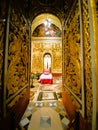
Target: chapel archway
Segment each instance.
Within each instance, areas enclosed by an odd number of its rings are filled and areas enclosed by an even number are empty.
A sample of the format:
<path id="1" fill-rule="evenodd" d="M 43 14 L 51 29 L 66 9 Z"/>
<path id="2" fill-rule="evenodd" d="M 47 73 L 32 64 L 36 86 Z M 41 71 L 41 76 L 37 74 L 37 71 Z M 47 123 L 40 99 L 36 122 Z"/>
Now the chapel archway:
<path id="1" fill-rule="evenodd" d="M 51 56 L 51 66 L 48 63 L 48 67 L 51 67 L 52 72 L 53 73 L 62 73 L 62 29 L 60 20 L 56 16 L 52 14 L 44 13 L 39 15 L 33 20 L 32 25 L 31 31 L 32 30 L 31 36 L 32 34 L 31 47 L 31 72 L 35 73 L 38 72 L 42 73 L 44 69 L 45 62 L 43 56 L 44 58 L 45 54 L 50 54 L 47 56 Z"/>

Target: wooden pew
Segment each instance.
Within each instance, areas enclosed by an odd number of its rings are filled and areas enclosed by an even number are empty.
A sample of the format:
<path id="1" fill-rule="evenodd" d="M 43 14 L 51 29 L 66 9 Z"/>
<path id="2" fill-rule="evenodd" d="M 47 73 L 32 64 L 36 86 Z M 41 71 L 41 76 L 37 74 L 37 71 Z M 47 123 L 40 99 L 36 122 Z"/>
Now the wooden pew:
<path id="1" fill-rule="evenodd" d="M 70 123 L 69 123 L 67 128 L 64 130 L 72 130 L 70 129 L 77 130 L 86 130 L 85 121 L 78 109 L 77 109 L 75 105 L 73 105 L 72 101 L 69 95 L 65 92 L 64 88 L 63 87 L 62 94 L 62 98 L 65 110 L 66 110 L 68 118 L 70 121 Z"/>

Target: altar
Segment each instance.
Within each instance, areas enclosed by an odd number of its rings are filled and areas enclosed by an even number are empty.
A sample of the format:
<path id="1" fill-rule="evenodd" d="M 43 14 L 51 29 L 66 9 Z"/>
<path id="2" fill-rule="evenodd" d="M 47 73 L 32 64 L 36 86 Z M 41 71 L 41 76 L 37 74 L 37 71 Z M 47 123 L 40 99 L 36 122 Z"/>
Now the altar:
<path id="1" fill-rule="evenodd" d="M 40 83 L 43 84 L 53 84 L 53 77 L 51 73 L 50 74 L 49 70 L 45 70 L 44 73 L 41 74 L 40 79 Z"/>

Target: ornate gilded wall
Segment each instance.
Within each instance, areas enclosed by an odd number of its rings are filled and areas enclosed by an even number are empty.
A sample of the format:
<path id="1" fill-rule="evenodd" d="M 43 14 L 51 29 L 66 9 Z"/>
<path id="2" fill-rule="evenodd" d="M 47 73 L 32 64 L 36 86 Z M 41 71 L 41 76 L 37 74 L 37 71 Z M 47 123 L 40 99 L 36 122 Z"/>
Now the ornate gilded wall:
<path id="1" fill-rule="evenodd" d="M 91 120 L 92 116 L 92 80 L 91 61 L 91 51 L 90 38 L 90 34 L 89 15 L 88 4 L 87 0 L 82 0 L 82 3 L 80 3 L 76 0 L 76 4 L 74 4 L 66 23 L 65 22 L 64 35 L 64 42 L 63 46 L 64 50 L 63 49 L 64 65 L 64 69 L 63 67 L 64 73 L 64 78 L 63 80 L 66 87 L 67 85 L 69 92 L 67 92 L 71 95 L 75 94 L 79 100 L 77 100 L 81 103 L 78 103 L 77 101 L 76 105 L 81 108 L 82 107 L 85 107 L 85 117 L 90 120 Z M 83 106 L 82 102 L 84 99 L 84 106 Z M 80 15 L 81 17 L 82 22 L 80 22 Z M 80 6 L 81 7 L 82 7 L 82 11 L 81 9 Z M 80 9 L 81 10 L 81 14 L 80 11 Z M 83 93 L 84 97 L 82 95 Z M 79 7 L 79 3 L 80 5 Z M 82 40 L 81 38 L 82 36 Z M 83 78 L 82 76 L 83 74 Z M 73 95 L 72 97 L 74 97 Z M 72 93 L 74 94 L 71 94 Z M 74 101 L 74 98 L 73 99 Z M 79 105 L 80 104 L 80 107 Z"/>
<path id="2" fill-rule="evenodd" d="M 44 69 L 44 64 L 43 60 L 45 52 L 46 53 L 50 53 L 51 55 L 52 61 L 51 72 L 54 73 L 62 73 L 62 45 L 61 38 L 56 38 L 52 39 L 51 37 L 49 38 L 50 37 L 46 38 L 46 41 L 45 38 L 43 38 L 36 40 L 33 38 L 32 41 L 32 57 L 31 55 L 32 59 L 32 72 L 38 72 L 42 73 Z"/>
<path id="3" fill-rule="evenodd" d="M 83 51 L 84 55 L 84 75 L 85 83 L 84 81 L 85 92 L 86 96 L 85 94 L 86 102 L 86 115 L 88 119 L 91 119 L 92 117 L 92 107 L 93 109 L 92 102 L 92 97 L 93 99 L 92 94 L 92 77 L 91 62 L 91 50 L 90 35 L 90 30 L 89 15 L 88 2 L 87 0 L 83 0 L 82 2 L 82 6 L 83 14 L 82 13 L 83 21 L 82 20 L 83 28 L 83 41 L 84 49 L 83 47 L 84 53 Z"/>
<path id="4" fill-rule="evenodd" d="M 80 29 L 79 12 L 79 8 L 78 4 L 77 4 L 74 11 L 71 14 L 71 15 L 68 20 L 65 26 L 64 33 L 64 71 L 65 75 L 64 84 L 66 84 L 75 94 L 79 96 L 80 100 L 81 98 L 81 66 L 80 53 L 81 55 L 80 50 Z"/>
<path id="5" fill-rule="evenodd" d="M 7 84 L 6 88 L 7 94 L 6 96 L 8 99 L 17 92 L 21 89 L 27 84 L 28 84 L 29 68 L 29 43 L 29 29 L 27 23 L 26 24 L 25 19 L 18 9 L 13 8 L 13 5 L 11 8 L 10 22 L 9 29 L 9 39 L 8 54 L 8 58 L 7 75 Z M 9 102 L 8 103 L 7 107 L 12 107 L 18 100 L 22 95 L 23 94 L 23 90 L 20 95 L 20 92 L 19 95 L 12 100 L 12 103 L 11 101 Z"/>
<path id="6" fill-rule="evenodd" d="M 30 39 L 29 34 L 30 28 L 28 24 L 28 22 L 23 14 L 21 9 L 19 7 L 15 6 L 15 3 L 11 2 L 13 3 L 6 3 L 8 4 L 8 8 L 6 17 L 3 16 L 4 15 L 6 11 L 2 13 L 2 17 L 0 15 L 0 119 L 2 114 L 2 116 L 6 116 L 6 112 L 12 108 L 24 94 L 24 93 L 27 89 L 29 86 L 29 81 L 30 63 Z M 1 7 L 4 9 L 5 9 L 5 5 Z"/>

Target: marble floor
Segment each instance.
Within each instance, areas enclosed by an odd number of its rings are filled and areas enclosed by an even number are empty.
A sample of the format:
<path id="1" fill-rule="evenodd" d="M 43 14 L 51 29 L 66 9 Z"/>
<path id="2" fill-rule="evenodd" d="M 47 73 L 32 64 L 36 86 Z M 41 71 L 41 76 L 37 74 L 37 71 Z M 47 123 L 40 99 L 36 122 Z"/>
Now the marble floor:
<path id="1" fill-rule="evenodd" d="M 31 119 L 34 113 L 40 110 L 42 109 L 40 108 L 45 108 L 50 109 L 50 108 L 54 111 L 58 113 L 62 128 L 62 130 L 65 130 L 69 122 L 69 120 L 68 120 L 66 112 L 63 105 L 62 98 L 62 85 L 61 80 L 56 80 L 58 81 L 50 85 L 42 85 L 36 81 L 34 85 L 36 87 L 31 88 L 30 91 L 30 100 L 28 105 L 22 118 L 21 119 L 20 123 L 19 124 L 19 128 L 16 129 L 19 130 L 28 130 L 28 128 L 31 122 Z M 38 98 L 40 92 L 48 93 L 49 98 L 45 94 L 43 95 L 47 97 L 42 98 L 44 99 L 39 101 Z M 53 94 L 55 91 L 57 98 L 53 98 Z M 47 129 L 45 128 L 45 130 L 49 130 Z M 54 119 L 55 121 L 57 120 L 55 119 Z M 38 129 L 41 130 L 43 129 Z M 51 99 L 50 97 L 51 95 Z"/>

